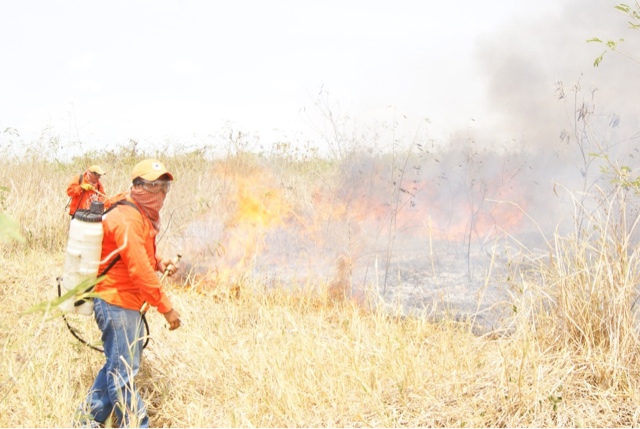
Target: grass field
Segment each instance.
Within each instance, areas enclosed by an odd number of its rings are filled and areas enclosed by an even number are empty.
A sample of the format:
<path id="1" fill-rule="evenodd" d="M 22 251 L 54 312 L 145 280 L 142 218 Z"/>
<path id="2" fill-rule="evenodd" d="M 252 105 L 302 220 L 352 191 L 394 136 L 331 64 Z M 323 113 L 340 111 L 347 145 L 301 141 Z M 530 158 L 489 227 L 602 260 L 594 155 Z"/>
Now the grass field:
<path id="1" fill-rule="evenodd" d="M 309 279 L 297 287 L 275 278 L 268 285 L 250 274 L 255 254 L 263 250 L 265 231 L 291 221 L 315 232 L 314 240 L 324 239 L 329 249 L 340 233 L 326 227 L 342 216 L 359 211 L 339 200 L 345 179 L 344 162 L 321 160 L 311 157 L 264 156 L 239 152 L 214 160 L 194 151 L 183 154 L 146 154 L 160 158 L 177 177 L 163 212 L 163 233 L 158 250 L 171 256 L 193 231 L 194 222 L 220 221 L 222 235 L 190 256 L 212 256 L 218 263 L 212 272 L 182 272 L 180 277 L 165 280 L 165 288 L 182 316 L 183 328 L 169 333 L 160 314 L 149 312 L 151 342 L 145 351 L 139 383 L 154 426 L 175 427 L 579 427 L 639 426 L 640 414 L 637 312 L 638 252 L 634 240 L 636 217 L 626 204 L 633 190 L 625 183 L 595 195 L 597 210 L 589 211 L 579 229 L 567 235 L 551 234 L 542 252 L 525 252 L 502 268 L 510 272 L 510 299 L 500 304 L 510 312 L 493 331 L 478 336 L 471 323 L 455 318 L 404 317 L 376 310 L 351 297 L 348 271 L 335 282 Z M 68 162 L 53 161 L 36 153 L 19 159 L 0 159 L 0 210 L 17 222 L 24 242 L 5 240 L 0 243 L 0 300 L 4 309 L 0 324 L 0 427 L 70 427 L 74 410 L 83 399 L 103 361 L 103 356 L 80 343 L 69 333 L 57 309 L 41 305 L 56 298 L 55 279 L 61 273 L 69 222 L 64 191 L 68 180 L 92 163 L 100 163 L 108 172 L 103 181 L 109 194 L 126 190 L 132 166 L 147 155 L 123 150 L 88 154 Z M 69 319 L 90 340 L 98 334 L 91 317 L 74 316 Z M 393 185 L 388 193 L 397 223 L 404 201 Z M 381 235 L 392 238 L 394 231 L 389 221 Z M 358 252 L 357 243 L 347 242 L 347 255 Z"/>

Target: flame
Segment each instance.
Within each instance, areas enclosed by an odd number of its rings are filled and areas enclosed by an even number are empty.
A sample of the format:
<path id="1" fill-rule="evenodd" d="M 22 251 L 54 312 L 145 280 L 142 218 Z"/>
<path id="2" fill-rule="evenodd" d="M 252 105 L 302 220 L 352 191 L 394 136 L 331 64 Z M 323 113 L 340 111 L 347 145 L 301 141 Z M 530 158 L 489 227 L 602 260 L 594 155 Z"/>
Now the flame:
<path id="1" fill-rule="evenodd" d="M 255 268 L 257 260 L 281 244 L 272 239 L 279 232 L 294 235 L 318 250 L 307 257 L 311 264 L 317 255 L 332 254 L 335 267 L 335 275 L 326 282 L 329 297 L 349 296 L 352 292 L 351 282 L 352 268 L 362 253 L 370 247 L 369 235 L 384 236 L 403 235 L 418 241 L 442 240 L 458 242 L 483 239 L 492 235 L 516 233 L 523 221 L 525 203 L 523 195 L 513 184 L 503 184 L 496 178 L 458 189 L 444 189 L 431 179 L 408 178 L 390 182 L 374 175 L 368 183 L 347 178 L 339 186 L 309 184 L 298 193 L 290 186 L 284 186 L 277 174 L 264 167 L 239 168 L 227 162 L 218 163 L 212 174 L 221 178 L 224 187 L 219 204 L 222 209 L 219 232 L 208 238 L 207 247 L 215 240 L 217 244 L 208 272 L 198 280 L 200 285 L 225 284 L 236 285 Z M 285 266 L 292 265 L 294 261 L 285 258 L 268 263 Z M 336 234 L 350 235 L 342 244 L 337 243 Z M 198 249 L 192 249 L 192 253 L 206 253 Z M 508 201 L 514 204 L 501 204 L 496 201 Z"/>
<path id="2" fill-rule="evenodd" d="M 235 189 L 235 197 L 228 200 L 228 206 L 232 208 L 226 220 L 221 241 L 223 248 L 222 257 L 217 266 L 219 276 L 223 279 L 231 279 L 250 268 L 255 257 L 266 249 L 265 235 L 270 230 L 285 225 L 291 214 L 291 209 L 284 199 L 282 191 L 269 185 L 272 181 L 267 171 L 261 170 L 245 176 L 234 173 L 229 177 L 233 182 Z"/>
<path id="3" fill-rule="evenodd" d="M 418 238 L 428 233 L 432 239 L 458 242 L 481 239 L 493 234 L 517 232 L 523 221 L 526 201 L 518 201 L 523 195 L 518 195 L 515 188 L 507 184 L 487 182 L 485 191 L 474 202 L 468 193 L 454 193 L 447 195 L 428 181 L 407 180 L 396 185 L 396 190 L 385 195 L 374 192 L 365 192 L 356 186 L 348 190 L 343 190 L 342 198 L 336 198 L 316 191 L 314 199 L 323 221 L 341 219 L 349 219 L 355 222 L 366 224 L 382 233 L 407 231 Z M 429 220 L 433 225 L 425 230 L 425 225 Z M 518 203 L 501 205 L 500 201 Z M 373 186 L 374 190 L 382 188 Z"/>

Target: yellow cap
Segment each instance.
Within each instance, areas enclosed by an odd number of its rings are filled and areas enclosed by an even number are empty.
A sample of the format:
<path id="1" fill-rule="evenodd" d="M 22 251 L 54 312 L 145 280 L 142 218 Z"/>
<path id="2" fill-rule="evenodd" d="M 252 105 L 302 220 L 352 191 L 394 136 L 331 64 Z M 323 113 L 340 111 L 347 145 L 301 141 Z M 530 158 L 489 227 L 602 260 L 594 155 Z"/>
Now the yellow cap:
<path id="1" fill-rule="evenodd" d="M 140 162 L 134 166 L 132 173 L 131 179 L 141 178 L 145 180 L 153 181 L 166 174 L 168 175 L 170 180 L 174 180 L 173 176 L 165 167 L 159 160 L 153 159 L 148 159 Z"/>
<path id="2" fill-rule="evenodd" d="M 104 170 L 99 166 L 97 165 L 93 165 L 89 167 L 88 171 L 94 173 L 101 175 L 101 176 L 105 174 Z"/>

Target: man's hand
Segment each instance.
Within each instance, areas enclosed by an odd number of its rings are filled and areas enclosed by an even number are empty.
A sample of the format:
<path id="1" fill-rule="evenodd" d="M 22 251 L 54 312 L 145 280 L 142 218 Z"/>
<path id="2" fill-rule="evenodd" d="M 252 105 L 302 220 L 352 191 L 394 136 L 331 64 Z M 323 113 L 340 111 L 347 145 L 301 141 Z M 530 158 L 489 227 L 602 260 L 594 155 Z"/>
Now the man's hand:
<path id="1" fill-rule="evenodd" d="M 88 191 L 95 191 L 95 190 L 94 186 L 89 183 L 83 183 L 80 185 L 83 190 Z"/>
<path id="2" fill-rule="evenodd" d="M 164 275 L 171 276 L 179 270 L 179 266 L 178 262 L 179 258 L 175 257 L 177 258 L 172 259 L 166 258 L 168 259 L 162 259 L 158 264 L 158 271 L 162 272 Z"/>
<path id="3" fill-rule="evenodd" d="M 172 309 L 168 312 L 164 313 L 163 314 L 165 318 L 169 324 L 169 330 L 174 330 L 180 327 L 181 326 L 181 322 L 179 313 L 174 309 Z"/>

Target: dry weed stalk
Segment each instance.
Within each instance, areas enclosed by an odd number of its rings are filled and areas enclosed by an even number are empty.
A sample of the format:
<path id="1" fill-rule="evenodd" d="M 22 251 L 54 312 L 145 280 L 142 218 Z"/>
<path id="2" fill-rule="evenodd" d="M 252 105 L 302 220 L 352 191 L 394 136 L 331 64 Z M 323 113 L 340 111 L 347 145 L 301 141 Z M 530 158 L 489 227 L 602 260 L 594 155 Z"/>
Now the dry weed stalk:
<path id="1" fill-rule="evenodd" d="M 514 332 L 548 353 L 561 354 L 571 366 L 574 379 L 577 374 L 582 384 L 572 387 L 589 395 L 596 391 L 625 396 L 637 389 L 640 372 L 637 355 L 640 342 L 637 334 L 638 308 L 635 304 L 638 294 L 637 286 L 640 282 L 640 256 L 636 241 L 638 217 L 630 218 L 627 205 L 625 188 L 618 186 L 610 193 L 601 192 L 595 210 L 589 210 L 580 204 L 576 205 L 580 215 L 586 215 L 572 236 L 557 236 L 548 245 L 550 252 L 546 257 L 531 257 L 528 263 L 529 270 L 520 272 L 521 280 L 517 282 L 518 291 L 514 304 Z"/>
<path id="2" fill-rule="evenodd" d="M 445 318 L 437 323 L 413 317 L 390 317 L 382 312 L 366 311 L 348 301 L 336 303 L 316 292 L 322 288 L 272 288 L 248 278 L 237 295 L 229 288 L 229 299 L 213 299 L 203 278 L 200 293 L 181 282 L 167 288 L 180 312 L 185 326 L 169 335 L 161 315 L 148 313 L 152 339 L 145 355 L 139 383 L 155 426 L 203 427 L 220 426 L 266 427 L 437 426 L 510 427 L 533 426 L 638 426 L 638 411 L 635 312 L 634 301 L 639 259 L 628 228 L 623 230 L 613 214 L 622 206 L 609 199 L 601 218 L 593 216 L 590 230 L 577 237 L 556 237 L 545 259 L 532 254 L 525 269 L 511 279 L 518 290 L 510 304 L 515 312 L 496 335 L 477 337 L 467 324 Z M 66 167 L 41 162 L 8 164 L 0 172 L 0 181 L 16 188 L 7 198 L 8 212 L 22 223 L 28 242 L 0 252 L 0 299 L 7 309 L 0 321 L 0 427 L 57 427 L 71 425 L 70 419 L 104 358 L 75 341 L 53 310 L 28 316 L 21 313 L 36 303 L 55 297 L 53 280 L 60 270 L 66 231 L 65 215 L 32 213 L 33 206 L 22 200 L 48 199 L 51 213 L 66 201 L 60 192 L 69 176 L 85 164 L 83 160 Z M 202 180 L 202 174 L 213 167 L 199 156 L 184 156 L 166 161 L 179 171 L 165 220 L 178 230 L 194 217 L 218 208 L 216 195 L 220 182 Z M 27 187 L 32 170 L 49 180 L 50 189 Z M 106 158 L 100 162 L 116 171 L 129 161 Z M 126 178 L 113 176 L 108 186 L 114 193 L 126 183 Z M 169 232 L 159 246 L 172 244 Z M 252 160 L 244 157 L 233 162 L 248 163 Z M 300 186 L 296 192 L 314 188 Z"/>

